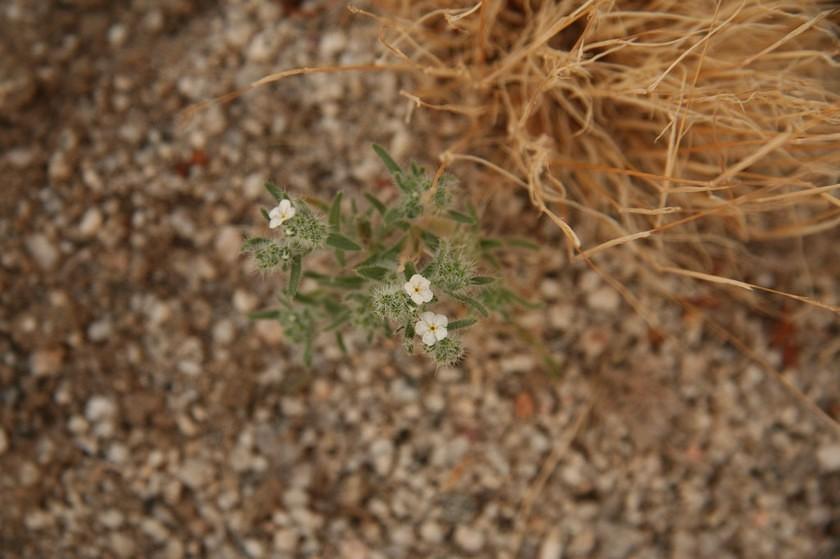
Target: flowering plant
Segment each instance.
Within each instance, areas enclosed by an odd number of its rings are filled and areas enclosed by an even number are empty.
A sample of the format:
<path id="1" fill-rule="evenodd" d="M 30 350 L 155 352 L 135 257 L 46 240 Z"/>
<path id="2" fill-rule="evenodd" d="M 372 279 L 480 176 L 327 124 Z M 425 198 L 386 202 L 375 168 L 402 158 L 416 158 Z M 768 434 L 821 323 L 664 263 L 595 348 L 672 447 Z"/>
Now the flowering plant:
<path id="1" fill-rule="evenodd" d="M 277 206 L 262 210 L 270 235 L 247 238 L 242 249 L 251 254 L 259 270 L 285 270 L 288 284 L 279 297 L 279 308 L 252 313 L 252 318 L 279 320 L 288 339 L 303 346 L 303 361 L 311 365 L 313 340 L 319 333 L 332 332 L 341 350 L 346 351 L 344 336 L 348 329 L 362 330 L 371 341 L 376 335 L 401 336 L 405 350 L 412 353 L 419 344 L 438 364 L 451 365 L 463 358 L 464 346 L 456 333 L 495 312 L 506 316 L 511 305 L 531 305 L 492 276 L 479 274 L 479 262 L 498 268 L 495 252 L 506 245 L 529 246 L 521 241 L 482 237 L 475 209 L 469 205 L 465 209 L 455 209 L 455 180 L 446 174 L 434 180 L 414 163 L 404 171 L 381 146 L 373 145 L 399 189 L 399 195 L 390 205 L 365 192 L 366 205 L 361 209 L 354 199 L 346 205 L 340 191 L 328 205 L 317 200 L 292 197 L 272 183 L 265 184 Z M 329 274 L 303 269 L 304 259 L 323 249 L 333 251 L 334 273 Z M 451 322 L 445 312 L 461 317 Z"/>

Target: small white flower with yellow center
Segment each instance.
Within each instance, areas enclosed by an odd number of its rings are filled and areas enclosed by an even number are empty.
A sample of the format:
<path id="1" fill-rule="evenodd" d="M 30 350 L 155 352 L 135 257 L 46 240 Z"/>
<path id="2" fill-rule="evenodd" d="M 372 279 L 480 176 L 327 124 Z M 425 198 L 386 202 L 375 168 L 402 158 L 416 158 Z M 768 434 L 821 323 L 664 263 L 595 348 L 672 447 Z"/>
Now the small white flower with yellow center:
<path id="1" fill-rule="evenodd" d="M 433 299 L 433 294 L 430 285 L 430 281 L 419 274 L 414 274 L 409 281 L 404 284 L 404 289 L 415 304 L 420 305 L 428 302 Z"/>
<path id="2" fill-rule="evenodd" d="M 269 216 L 270 220 L 269 227 L 273 229 L 278 227 L 290 219 L 295 215 L 296 210 L 289 199 L 281 200 L 278 205 L 269 212 Z"/>
<path id="3" fill-rule="evenodd" d="M 429 312 L 425 312 L 420 315 L 420 319 L 415 325 L 415 332 L 420 335 L 424 343 L 428 346 L 432 346 L 437 342 L 447 338 L 448 334 L 447 328 L 448 320 L 446 316 Z"/>

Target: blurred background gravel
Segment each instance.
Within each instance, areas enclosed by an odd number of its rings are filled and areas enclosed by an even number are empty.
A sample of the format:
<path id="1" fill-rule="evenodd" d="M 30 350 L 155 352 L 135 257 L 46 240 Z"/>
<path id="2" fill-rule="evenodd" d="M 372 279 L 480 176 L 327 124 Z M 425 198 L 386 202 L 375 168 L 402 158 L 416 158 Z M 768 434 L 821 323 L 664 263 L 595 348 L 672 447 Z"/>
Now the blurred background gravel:
<path id="1" fill-rule="evenodd" d="M 323 341 L 313 372 L 302 370 L 276 323 L 249 323 L 247 312 L 270 304 L 278 281 L 252 273 L 238 252 L 243 233 L 261 227 L 262 182 L 270 177 L 292 190 L 320 194 L 390 188 L 369 143 L 386 144 L 399 161 L 413 156 L 430 165 L 448 131 L 425 127 L 421 116 L 408 126 L 399 80 L 388 73 L 294 78 L 200 113 L 188 125 L 178 126 L 177 113 L 196 102 L 237 89 L 273 71 L 305 65 L 366 63 L 377 57 L 376 30 L 332 1 L 71 0 L 44 2 L 8 0 L 0 4 L 0 178 L 0 557 L 216 557 L 425 558 L 478 557 L 558 559 L 562 557 L 840 557 L 840 442 L 794 404 L 761 369 L 704 329 L 700 319 L 666 304 L 654 289 L 633 283 L 632 263 L 604 264 L 656 313 L 669 335 L 660 340 L 599 276 L 552 249 L 511 258 L 519 289 L 547 306 L 518 316 L 522 327 L 545 342 L 558 364 L 549 369 L 524 337 L 500 325 L 466 337 L 470 355 L 461 367 L 437 370 L 388 343 L 371 349 L 353 338 L 349 357 Z M 747 334 L 749 344 L 833 416 L 840 414 L 840 332 L 835 316 L 817 311 L 799 314 L 783 325 L 716 307 L 713 290 L 691 295 Z M 489 207 L 496 228 L 561 246 L 552 225 L 539 223 L 526 198 L 513 194 Z M 533 500 L 526 497 L 556 448 L 558 464 Z M 840 289 L 830 269 L 813 281 Z M 576 437 L 564 446 L 583 415 Z"/>

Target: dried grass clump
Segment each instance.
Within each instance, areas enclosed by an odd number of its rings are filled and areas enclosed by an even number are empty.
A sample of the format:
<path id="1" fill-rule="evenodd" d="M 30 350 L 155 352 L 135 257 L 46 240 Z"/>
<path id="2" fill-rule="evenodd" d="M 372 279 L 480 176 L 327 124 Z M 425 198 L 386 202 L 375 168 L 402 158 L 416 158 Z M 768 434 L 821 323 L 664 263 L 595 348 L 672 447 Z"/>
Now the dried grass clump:
<path id="1" fill-rule="evenodd" d="M 552 0 L 489 0 L 463 4 L 440 0 L 378 0 L 374 13 L 350 9 L 376 19 L 381 27 L 380 40 L 397 63 L 390 67 L 413 73 L 415 88 L 402 94 L 457 126 L 460 136 L 441 157 L 444 167 L 458 160 L 472 160 L 528 189 L 533 204 L 564 230 L 570 251 L 582 259 L 623 245 L 649 272 L 673 274 L 750 289 L 764 289 L 838 312 L 837 306 L 755 285 L 755 268 L 737 265 L 748 243 L 769 243 L 835 232 L 840 220 L 840 30 L 826 4 L 813 0 Z"/>

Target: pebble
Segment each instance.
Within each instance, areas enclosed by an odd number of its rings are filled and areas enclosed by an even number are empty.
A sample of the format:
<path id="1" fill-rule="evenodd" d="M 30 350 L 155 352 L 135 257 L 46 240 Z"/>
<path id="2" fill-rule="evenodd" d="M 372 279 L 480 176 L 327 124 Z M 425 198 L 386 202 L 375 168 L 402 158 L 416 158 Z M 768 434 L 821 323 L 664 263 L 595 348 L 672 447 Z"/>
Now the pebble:
<path id="1" fill-rule="evenodd" d="M 586 302 L 588 306 L 594 310 L 612 312 L 618 309 L 621 301 L 620 295 L 616 290 L 609 286 L 603 286 L 587 294 Z"/>
<path id="2" fill-rule="evenodd" d="M 200 489 L 212 479 L 213 474 L 213 470 L 211 466 L 203 460 L 195 459 L 188 459 L 181 467 L 177 474 L 179 479 L 186 485 L 192 489 L 196 490 Z"/>
<path id="3" fill-rule="evenodd" d="M 50 270 L 55 267 L 59 258 L 59 254 L 58 250 L 48 237 L 42 234 L 35 234 L 28 237 L 26 241 L 27 248 L 35 260 L 39 267 L 45 270 Z"/>
<path id="4" fill-rule="evenodd" d="M 458 546 L 465 551 L 472 553 L 480 551 L 484 545 L 485 541 L 484 535 L 479 531 L 468 526 L 464 525 L 459 525 L 455 531 L 455 540 Z"/>
<path id="5" fill-rule="evenodd" d="M 135 552 L 136 550 L 134 542 L 128 535 L 117 531 L 109 536 L 109 540 L 110 546 L 114 553 L 121 557 L 131 557 L 135 556 Z"/>
<path id="6" fill-rule="evenodd" d="M 4 430 L 0 429 L 0 457 L 7 451 L 9 447 L 9 443 L 8 438 Z"/>
<path id="7" fill-rule="evenodd" d="M 85 408 L 85 416 L 89 422 L 97 422 L 111 418 L 115 415 L 117 410 L 116 405 L 113 400 L 104 396 L 98 395 L 90 398 L 87 402 Z"/>
<path id="8" fill-rule="evenodd" d="M 39 377 L 52 376 L 59 372 L 63 363 L 63 351 L 60 349 L 42 349 L 33 353 L 30 358 L 30 366 L 34 376 Z"/>
<path id="9" fill-rule="evenodd" d="M 88 238 L 95 236 L 102 224 L 103 220 L 102 215 L 99 209 L 95 207 L 91 207 L 86 211 L 81 220 L 79 226 L 79 232 L 83 237 Z"/>
<path id="10" fill-rule="evenodd" d="M 840 444 L 830 444 L 819 447 L 816 454 L 819 465 L 824 472 L 835 472 L 840 471 Z"/>
<path id="11" fill-rule="evenodd" d="M 562 559 L 563 555 L 562 532 L 557 528 L 551 530 L 543 540 L 540 546 L 539 551 L 538 559 Z"/>
<path id="12" fill-rule="evenodd" d="M 112 328 L 110 320 L 107 318 L 102 318 L 90 324 L 87 331 L 88 337 L 92 342 L 102 342 L 108 339 L 112 333 Z"/>
<path id="13" fill-rule="evenodd" d="M 297 548 L 299 537 L 295 531 L 291 529 L 280 529 L 275 532 L 273 538 L 273 545 L 276 550 L 283 552 L 294 552 Z"/>
<path id="14" fill-rule="evenodd" d="M 445 536 L 445 533 L 442 527 L 439 523 L 430 520 L 423 523 L 420 528 L 420 534 L 423 540 L 428 542 L 437 544 L 442 542 Z"/>
<path id="15" fill-rule="evenodd" d="M 381 438 L 374 441 L 370 447 L 370 451 L 373 463 L 374 469 L 381 476 L 387 475 L 391 468 L 394 456 L 394 449 L 393 442 L 389 439 Z"/>
<path id="16" fill-rule="evenodd" d="M 242 235 L 235 226 L 227 226 L 221 228 L 217 234 L 214 246 L 217 253 L 223 261 L 231 263 L 235 261 L 241 253 Z"/>

